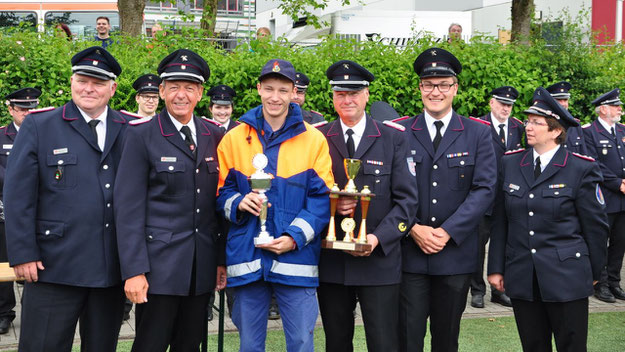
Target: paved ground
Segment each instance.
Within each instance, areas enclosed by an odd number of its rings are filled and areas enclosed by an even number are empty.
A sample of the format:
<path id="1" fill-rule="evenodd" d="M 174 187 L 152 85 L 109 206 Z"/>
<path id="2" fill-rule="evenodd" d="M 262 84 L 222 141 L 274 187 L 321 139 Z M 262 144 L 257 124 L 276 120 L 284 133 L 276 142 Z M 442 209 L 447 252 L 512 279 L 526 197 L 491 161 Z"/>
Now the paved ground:
<path id="1" fill-rule="evenodd" d="M 467 306 L 462 318 L 477 318 L 507 316 L 513 316 L 512 309 L 496 304 L 490 302 L 490 294 L 485 295 L 485 308 L 479 309 L 470 306 L 470 294 L 467 300 Z M 19 302 L 16 308 L 17 316 L 13 324 L 9 333 L 5 335 L 0 335 L 0 351 L 13 350 L 17 348 L 17 343 L 19 338 L 20 318 L 20 307 Z M 589 303 L 589 308 L 591 313 L 598 312 L 625 311 L 625 301 L 619 300 L 613 304 L 602 302 L 591 296 Z M 120 339 L 132 339 L 134 336 L 134 308 L 129 321 L 123 323 L 120 334 Z M 209 334 L 217 334 L 218 329 L 217 312 L 215 312 L 215 319 L 209 323 Z M 281 329 L 282 325 L 281 320 L 273 320 L 268 323 L 268 329 Z M 236 328 L 230 319 L 226 317 L 225 326 L 226 332 L 235 332 Z M 22 286 L 15 284 L 16 297 L 18 301 L 21 296 Z M 357 324 L 363 324 L 359 312 L 357 313 Z M 625 284 L 625 266 L 621 273 L 622 280 Z M 321 320 L 319 317 L 316 324 L 321 327 Z M 78 341 L 78 334 L 76 334 L 76 340 Z"/>

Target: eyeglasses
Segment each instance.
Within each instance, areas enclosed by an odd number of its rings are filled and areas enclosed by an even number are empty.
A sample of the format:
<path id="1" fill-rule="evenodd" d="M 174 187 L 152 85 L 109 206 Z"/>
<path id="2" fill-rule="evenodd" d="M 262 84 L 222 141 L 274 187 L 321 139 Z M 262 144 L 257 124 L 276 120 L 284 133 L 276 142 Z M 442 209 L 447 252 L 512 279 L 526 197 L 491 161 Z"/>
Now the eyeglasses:
<path id="1" fill-rule="evenodd" d="M 423 82 L 419 84 L 421 88 L 424 92 L 431 92 L 435 89 L 433 88 L 438 88 L 439 91 L 443 93 L 447 92 L 457 83 L 451 83 L 445 82 L 437 84 L 433 84 L 429 82 Z"/>
<path id="2" fill-rule="evenodd" d="M 158 101 L 159 97 L 158 96 L 154 96 L 140 95 L 140 96 L 143 100 L 148 101 L 152 100 L 154 101 Z"/>
<path id="3" fill-rule="evenodd" d="M 527 127 L 528 125 L 539 126 L 545 126 L 549 125 L 545 122 L 533 121 L 527 120 L 523 122 L 524 126 Z"/>

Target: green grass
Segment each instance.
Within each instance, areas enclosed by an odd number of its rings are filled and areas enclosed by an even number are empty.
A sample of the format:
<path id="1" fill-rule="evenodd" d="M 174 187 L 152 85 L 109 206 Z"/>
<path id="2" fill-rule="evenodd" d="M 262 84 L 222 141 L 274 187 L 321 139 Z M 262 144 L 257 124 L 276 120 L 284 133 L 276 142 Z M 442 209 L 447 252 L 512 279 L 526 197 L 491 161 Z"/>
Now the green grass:
<path id="1" fill-rule="evenodd" d="M 460 339 L 459 343 L 460 351 L 472 352 L 476 351 L 485 352 L 512 352 L 521 351 L 521 347 L 513 317 L 497 318 L 464 319 L 461 324 Z M 625 312 L 612 312 L 608 313 L 590 313 L 589 321 L 588 352 L 614 352 L 625 351 Z M 266 344 L 268 352 L 281 352 L 286 351 L 284 336 L 283 332 L 279 330 L 268 331 Z M 224 339 L 224 352 L 238 351 L 239 346 L 238 333 L 227 333 Z M 354 345 L 354 351 L 366 351 L 366 346 L 363 326 L 357 326 L 355 330 Z M 315 329 L 315 351 L 325 351 L 325 343 L 322 329 Z M 120 341 L 117 352 L 129 352 L 133 341 Z M 209 351 L 217 351 L 217 336 L 212 334 L 209 338 Z M 429 351 L 429 333 L 426 337 L 426 351 Z M 73 351 L 79 352 L 79 346 L 75 346 Z"/>

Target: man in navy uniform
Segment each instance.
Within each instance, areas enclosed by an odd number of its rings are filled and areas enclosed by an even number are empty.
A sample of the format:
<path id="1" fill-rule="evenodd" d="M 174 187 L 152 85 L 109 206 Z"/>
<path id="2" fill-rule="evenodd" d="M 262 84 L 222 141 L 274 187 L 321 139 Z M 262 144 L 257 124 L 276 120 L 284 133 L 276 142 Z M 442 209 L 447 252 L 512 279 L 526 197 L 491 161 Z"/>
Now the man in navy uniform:
<path id="1" fill-rule="evenodd" d="M 145 117 L 154 116 L 159 104 L 159 86 L 162 80 L 157 75 L 151 74 L 147 74 L 141 76 L 134 81 L 132 86 L 136 91 L 135 99 L 137 103 L 138 109 L 136 114 L 140 117 Z"/>
<path id="2" fill-rule="evenodd" d="M 116 215 L 122 279 L 126 280 L 124 289 L 128 298 L 136 305 L 136 335 L 132 351 L 166 351 L 169 346 L 173 350 L 187 351 L 198 350 L 204 334 L 207 304 L 211 291 L 225 287 L 224 247 L 220 239 L 215 207 L 218 178 L 217 146 L 223 134 L 215 124 L 194 115 L 193 111 L 203 94 L 203 84 L 209 77 L 209 67 L 203 58 L 194 52 L 186 49 L 179 49 L 164 58 L 157 69 L 162 81 L 159 89 L 166 108 L 155 116 L 133 121 L 129 128 L 119 169 L 120 182 L 115 187 Z"/>
<path id="3" fill-rule="evenodd" d="M 489 102 L 490 109 L 489 113 L 481 117 L 481 119 L 490 123 L 491 128 L 492 142 L 498 165 L 498 169 L 503 155 L 506 151 L 520 149 L 524 131 L 524 127 L 521 121 L 511 116 L 511 112 L 514 104 L 519 94 L 517 90 L 511 86 L 503 86 L 491 90 L 491 98 Z M 476 270 L 471 279 L 471 305 L 476 308 L 483 308 L 486 289 L 483 276 L 485 252 L 485 246 L 489 239 L 493 220 L 491 207 L 487 212 L 479 226 L 479 244 L 478 265 Z M 510 300 L 505 293 L 499 291 L 491 286 L 491 301 L 508 307 L 512 306 Z M 496 196 L 493 206 L 497 206 L 501 204 L 503 194 L 500 192 L 500 187 L 496 187 Z"/>
<path id="4" fill-rule="evenodd" d="M 302 109 L 302 114 L 305 122 L 312 124 L 317 124 L 325 121 L 323 115 L 315 111 L 311 110 L 304 110 L 303 106 L 306 100 L 306 96 L 308 87 L 310 83 L 309 79 L 304 73 L 300 72 L 296 72 L 295 77 L 295 81 L 296 93 L 293 98 L 291 102 L 298 104 Z"/>
<path id="5" fill-rule="evenodd" d="M 390 121 L 385 123 L 373 120 L 365 111 L 369 96 L 369 85 L 374 79 L 374 75 L 357 63 L 343 59 L 330 66 L 326 72 L 333 90 L 333 103 L 340 118 L 321 128 L 328 141 L 335 180 L 340 189 L 345 188 L 348 180 L 344 166 L 344 158 L 353 158 L 361 160 L 361 169 L 354 181 L 360 191 L 366 184 L 375 195 L 370 204 L 366 225 L 367 240 L 373 247 L 370 252 L 348 252 L 322 248 L 319 267 L 320 285 L 317 291 L 326 340 L 326 351 L 353 351 L 352 343 L 354 328 L 354 310 L 358 301 L 362 310 L 368 351 L 397 351 L 398 306 L 401 277 L 401 254 L 400 241 L 406 234 L 417 206 L 417 195 L 416 184 L 411 179 L 410 163 L 406 159 L 406 145 L 403 127 Z M 361 223 L 361 207 L 355 197 L 340 197 L 337 206 L 337 225 L 351 213 L 357 224 Z M 339 227 L 336 235 L 343 233 Z M 353 232 L 359 233 L 359 225 Z"/>
<path id="6" fill-rule="evenodd" d="M 430 48 L 421 53 L 414 62 L 414 70 L 420 77 L 419 86 L 425 111 L 419 116 L 403 120 L 409 142 L 409 162 L 415 165 L 415 178 L 419 195 L 419 208 L 414 210 L 415 221 L 410 227 L 409 236 L 402 241 L 403 272 L 400 299 L 400 349 L 404 351 L 423 351 L 426 323 L 429 315 L 433 350 L 453 351 L 458 349 L 458 340 L 461 316 L 465 307 L 471 276 L 477 266 L 478 244 L 478 224 L 494 200 L 497 178 L 496 159 L 491 140 L 491 131 L 484 121 L 460 116 L 452 110 L 452 102 L 458 90 L 458 75 L 463 67 L 453 54 L 438 48 Z"/>
<path id="7" fill-rule="evenodd" d="M 218 123 L 224 133 L 239 125 L 239 122 L 232 119 L 233 109 L 233 98 L 236 97 L 236 92 L 230 87 L 226 85 L 218 85 L 212 88 L 206 93 L 210 98 L 209 110 L 211 114 L 212 120 Z"/>
<path id="8" fill-rule="evenodd" d="M 595 297 L 605 302 L 614 303 L 616 298 L 625 300 L 625 293 L 620 286 L 620 275 L 625 249 L 625 126 L 619 123 L 622 115 L 622 102 L 619 97 L 620 89 L 615 89 L 604 94 L 592 101 L 598 118 L 591 124 L 583 128 L 584 136 L 589 155 L 597 160 L 600 166 L 603 177 L 601 187 L 604 193 L 610 229 L 608 251 L 607 267 L 603 270 L 600 281 L 595 287 Z"/>
<path id="9" fill-rule="evenodd" d="M 115 80 L 122 71 L 116 59 L 101 47 L 90 47 L 73 56 L 71 84 L 72 100 L 61 108 L 29 115 L 24 121 L 11 151 L 5 175 L 4 194 L 9 261 L 17 276 L 25 278 L 19 347 L 19 351 L 71 351 L 76 325 L 80 318 L 81 350 L 86 351 L 115 351 L 122 319 L 124 298 L 121 285 L 112 202 L 114 184 L 127 120 L 119 113 L 106 106 L 118 87 Z"/>
<path id="10" fill-rule="evenodd" d="M 2 198 L 2 190 L 8 157 L 11 151 L 15 138 L 24 119 L 30 110 L 34 109 L 39 103 L 38 97 L 41 95 L 41 91 L 35 88 L 28 87 L 19 89 L 4 97 L 8 103 L 8 111 L 13 121 L 7 125 L 0 128 L 0 143 L 3 147 L 0 151 L 0 203 Z M 10 325 L 16 315 L 14 309 L 16 303 L 13 286 L 13 282 L 4 282 L 0 284 L 0 334 L 4 334 L 8 333 Z M 6 248 L 6 237 L 4 225 L 4 213 L 0 213 L 0 262 L 7 262 L 8 258 Z M 3 211 L 3 207 L 0 207 L 0 211 Z"/>
<path id="11" fill-rule="evenodd" d="M 582 128 L 579 124 L 580 120 L 576 118 L 574 119 L 578 122 L 578 126 L 570 126 L 567 130 L 567 138 L 564 147 L 568 149 L 569 151 L 578 153 L 584 155 L 588 155 L 586 145 Z M 570 92 L 569 92 L 572 87 L 570 83 L 565 81 L 561 81 L 547 87 L 546 89 L 557 102 L 563 107 L 568 110 L 569 108 Z"/>

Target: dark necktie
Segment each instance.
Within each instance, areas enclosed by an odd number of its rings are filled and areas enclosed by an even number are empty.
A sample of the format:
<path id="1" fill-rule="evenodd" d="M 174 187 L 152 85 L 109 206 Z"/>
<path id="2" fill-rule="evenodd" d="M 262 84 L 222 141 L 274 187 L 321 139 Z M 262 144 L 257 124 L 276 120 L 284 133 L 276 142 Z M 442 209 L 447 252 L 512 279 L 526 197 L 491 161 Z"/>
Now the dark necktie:
<path id="1" fill-rule="evenodd" d="M 505 124 L 500 124 L 499 127 L 499 135 L 501 142 L 505 145 L 506 145 L 505 136 L 505 132 L 504 130 Z"/>
<path id="2" fill-rule="evenodd" d="M 541 164 L 540 157 L 537 157 L 535 160 L 534 177 L 535 181 L 540 176 L 541 172 Z"/>
<path id="3" fill-rule="evenodd" d="M 196 151 L 195 144 L 193 140 L 192 135 L 190 128 L 186 125 L 182 127 L 180 131 L 185 135 L 185 142 L 191 151 L 194 156 L 195 156 Z"/>
<path id="4" fill-rule="evenodd" d="M 616 138 L 615 134 L 615 130 L 614 127 L 611 127 L 611 133 L 613 138 Z"/>
<path id="5" fill-rule="evenodd" d="M 101 120 L 93 119 L 87 123 L 89 124 L 91 130 L 95 137 L 96 143 L 97 144 L 99 145 L 98 140 L 98 135 L 96 129 L 96 127 L 100 121 Z"/>
<path id="6" fill-rule="evenodd" d="M 352 136 L 354 133 L 355 132 L 351 129 L 347 129 L 346 133 L 348 137 L 347 140 L 346 144 L 349 158 L 353 158 L 353 157 L 355 153 L 355 144 Z"/>
<path id="7" fill-rule="evenodd" d="M 441 130 L 444 125 L 445 124 L 441 121 L 435 121 L 434 124 L 437 130 L 436 129 L 436 134 L 434 139 L 433 142 L 434 151 L 436 151 L 442 139 L 442 137 Z"/>

